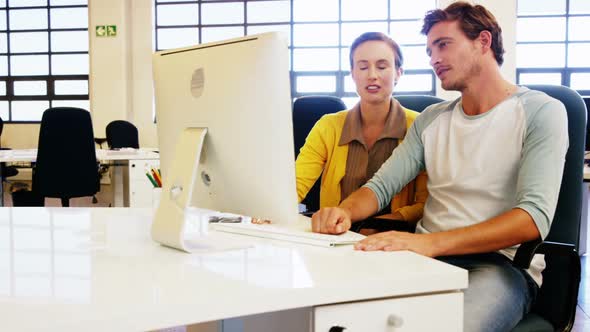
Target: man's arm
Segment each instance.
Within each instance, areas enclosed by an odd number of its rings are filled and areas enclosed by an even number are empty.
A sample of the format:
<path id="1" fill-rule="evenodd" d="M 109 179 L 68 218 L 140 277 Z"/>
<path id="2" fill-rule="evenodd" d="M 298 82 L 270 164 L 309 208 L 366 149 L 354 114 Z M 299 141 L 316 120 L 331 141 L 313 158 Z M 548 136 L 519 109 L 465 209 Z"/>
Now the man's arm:
<path id="1" fill-rule="evenodd" d="M 355 249 L 366 250 L 384 250 L 388 251 L 409 250 L 431 257 L 488 252 L 495 251 L 538 238 L 540 234 L 536 225 L 531 216 L 522 209 L 515 208 L 489 220 L 475 225 L 444 232 L 425 234 L 417 234 L 392 231 L 378 234 L 368 237 L 355 245 Z"/>

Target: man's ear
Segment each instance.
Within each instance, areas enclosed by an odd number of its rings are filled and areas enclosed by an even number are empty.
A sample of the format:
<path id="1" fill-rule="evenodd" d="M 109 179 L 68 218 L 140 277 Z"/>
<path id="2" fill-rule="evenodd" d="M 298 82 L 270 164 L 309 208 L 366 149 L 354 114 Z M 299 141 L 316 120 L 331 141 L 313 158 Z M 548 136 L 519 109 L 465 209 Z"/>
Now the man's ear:
<path id="1" fill-rule="evenodd" d="M 484 30 L 480 32 L 479 37 L 480 42 L 483 49 L 486 50 L 491 48 L 492 42 L 492 36 L 490 32 L 486 30 Z"/>

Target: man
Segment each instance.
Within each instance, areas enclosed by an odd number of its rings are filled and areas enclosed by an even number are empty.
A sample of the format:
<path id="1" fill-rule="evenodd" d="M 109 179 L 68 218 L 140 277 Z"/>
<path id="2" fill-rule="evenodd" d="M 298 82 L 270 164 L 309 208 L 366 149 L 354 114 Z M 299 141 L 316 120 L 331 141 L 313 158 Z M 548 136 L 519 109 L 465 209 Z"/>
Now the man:
<path id="1" fill-rule="evenodd" d="M 352 221 L 362 220 L 384 207 L 392 196 L 423 169 L 427 170 L 429 196 L 424 209 L 424 218 L 417 224 L 416 234 L 393 232 L 380 233 L 366 238 L 354 247 L 359 250 L 409 250 L 445 261 L 469 270 L 469 286 L 465 293 L 465 331 L 510 331 L 529 310 L 541 281 L 541 274 L 544 264 L 542 257 L 535 257 L 529 270 L 523 271 L 511 265 L 518 244 L 547 235 L 555 211 L 568 144 L 566 111 L 562 103 L 542 93 L 514 85 L 502 78 L 499 68 L 503 61 L 502 32 L 493 15 L 482 6 L 457 1 L 445 9 L 427 12 L 422 31 L 427 37 L 427 51 L 433 68 L 445 89 L 461 91 L 461 98 L 431 106 L 418 117 L 403 142 L 370 181 L 335 208 L 324 208 L 314 214 L 312 223 L 313 231 L 325 233 L 340 233 L 349 229 Z"/>

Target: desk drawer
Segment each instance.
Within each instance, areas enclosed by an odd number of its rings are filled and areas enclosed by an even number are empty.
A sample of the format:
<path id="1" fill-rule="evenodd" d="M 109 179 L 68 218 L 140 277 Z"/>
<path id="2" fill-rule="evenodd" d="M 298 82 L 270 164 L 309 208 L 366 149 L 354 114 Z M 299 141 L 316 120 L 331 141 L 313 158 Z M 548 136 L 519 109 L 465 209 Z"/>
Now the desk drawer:
<path id="1" fill-rule="evenodd" d="M 463 331 L 463 294 L 459 292 L 441 294 L 358 302 L 321 306 L 314 308 L 314 332 L 330 332 L 332 327 L 338 326 L 346 328 L 344 332 L 361 332 L 370 331 L 374 332 L 423 331 Z"/>

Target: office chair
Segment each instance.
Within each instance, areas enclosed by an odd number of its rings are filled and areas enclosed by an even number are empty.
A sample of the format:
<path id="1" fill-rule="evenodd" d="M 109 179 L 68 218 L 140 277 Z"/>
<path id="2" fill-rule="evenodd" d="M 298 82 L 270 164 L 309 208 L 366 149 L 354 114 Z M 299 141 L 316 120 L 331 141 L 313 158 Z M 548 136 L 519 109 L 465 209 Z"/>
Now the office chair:
<path id="1" fill-rule="evenodd" d="M 93 196 L 99 191 L 100 185 L 92 122 L 90 113 L 83 109 L 71 107 L 54 107 L 46 110 L 43 114 L 41 122 L 36 163 L 33 172 L 33 192 L 42 197 L 60 198 L 63 207 L 68 207 L 70 198 L 88 196 Z"/>
<path id="2" fill-rule="evenodd" d="M 0 176 L 2 181 L 6 180 L 5 179 L 5 178 L 14 176 L 18 174 L 18 170 L 14 167 L 10 166 L 5 166 L 5 163 L 1 163 L 0 167 Z M 0 137 L 1 137 L 3 130 L 4 123 L 2 118 L 0 116 Z M 3 150 L 7 150 L 7 148 L 2 148 L 0 142 L 0 149 Z"/>
<path id="3" fill-rule="evenodd" d="M 116 120 L 109 123 L 106 127 L 106 140 L 108 144 L 110 149 L 127 148 L 139 148 L 138 131 L 135 125 L 127 121 L 121 120 Z"/>
<path id="4" fill-rule="evenodd" d="M 513 331 L 570 331 L 574 323 L 581 272 L 580 260 L 576 249 L 578 245 L 582 204 L 583 163 L 584 158 L 586 127 L 586 110 L 583 100 L 577 92 L 567 87 L 561 86 L 539 85 L 530 85 L 530 89 L 542 91 L 559 100 L 566 106 L 568 122 L 569 147 L 566 154 L 564 171 L 556 210 L 549 234 L 544 241 L 540 239 L 522 244 L 517 251 L 513 264 L 523 269 L 528 268 L 534 253 L 545 254 L 546 267 L 543 273 L 543 284 L 533 305 L 532 310 L 517 326 Z"/>
<path id="5" fill-rule="evenodd" d="M 409 109 L 420 113 L 429 106 L 446 100 L 439 98 L 435 96 L 427 95 L 394 95 L 394 98 L 403 106 Z"/>
<path id="6" fill-rule="evenodd" d="M 294 138 L 295 156 L 299 155 L 299 151 L 304 144 L 307 136 L 315 124 L 323 115 L 340 111 L 346 109 L 346 106 L 340 98 L 332 96 L 304 96 L 296 99 L 293 105 L 293 126 Z M 319 210 L 320 194 L 320 183 L 322 182 L 317 180 L 301 203 L 305 204 L 308 212 L 313 212 Z"/>
<path id="7" fill-rule="evenodd" d="M 0 188 L 1 192 L 0 193 L 0 198 L 1 202 L 3 202 L 4 196 L 4 188 L 3 184 L 6 179 L 6 178 L 15 176 L 19 173 L 16 167 L 11 166 L 7 166 L 3 161 L 1 164 L 0 162 L 0 181 L 2 181 Z M 1 137 L 3 130 L 4 123 L 2 118 L 0 116 L 0 137 Z M 2 148 L 0 143 L 0 150 L 5 150 L 8 148 Z"/>
<path id="8" fill-rule="evenodd" d="M 14 167 L 10 166 L 5 166 L 5 163 L 1 163 L 0 167 L 0 174 L 2 182 L 3 180 L 4 182 L 5 178 L 14 176 L 18 174 L 18 170 Z M 0 116 L 0 137 L 1 137 L 3 130 L 4 123 L 2 118 Z M 1 145 L 1 141 L 0 144 L 0 150 L 6 150 L 9 148 L 2 148 Z"/>

